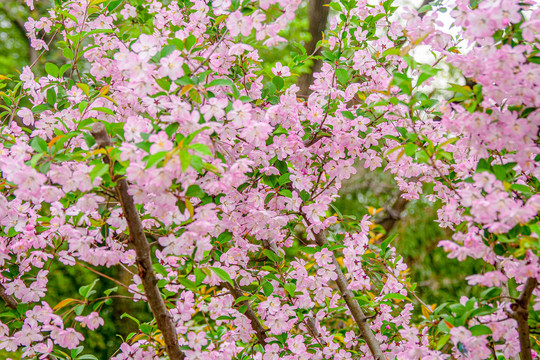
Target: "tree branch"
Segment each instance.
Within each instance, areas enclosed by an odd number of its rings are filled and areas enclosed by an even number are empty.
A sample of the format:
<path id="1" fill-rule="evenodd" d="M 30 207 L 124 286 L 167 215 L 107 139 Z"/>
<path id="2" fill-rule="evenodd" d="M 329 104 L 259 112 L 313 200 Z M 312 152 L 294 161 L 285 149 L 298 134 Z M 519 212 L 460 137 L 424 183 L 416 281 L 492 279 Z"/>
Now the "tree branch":
<path id="1" fill-rule="evenodd" d="M 266 331 L 260 322 L 255 313 L 252 309 L 250 304 L 248 300 L 244 300 L 237 304 L 237 305 L 241 306 L 245 304 L 248 306 L 244 314 L 251 322 L 252 329 L 256 332 L 256 336 L 258 340 L 263 346 L 267 343 L 266 339 L 267 339 Z M 230 292 L 236 300 L 243 296 L 244 296 L 239 286 L 235 283 L 235 287 L 225 281 L 224 285 Z"/>
<path id="2" fill-rule="evenodd" d="M 534 290 L 538 285 L 538 281 L 534 278 L 528 278 L 525 284 L 525 286 L 519 298 L 509 306 L 513 312 L 509 315 L 517 321 L 520 346 L 520 356 L 521 360 L 532 360 L 531 350 L 530 333 L 528 321 L 529 315 L 529 304 Z"/>
<path id="3" fill-rule="evenodd" d="M 401 218 L 401 214 L 405 209 L 409 201 L 403 198 L 401 192 L 397 198 L 394 202 L 391 207 L 385 209 L 385 217 L 379 221 L 375 222 L 380 225 L 384 228 L 385 232 L 384 238 L 386 238 L 395 225 Z"/>
<path id="4" fill-rule="evenodd" d="M 7 306 L 15 310 L 17 309 L 17 305 L 18 305 L 17 301 L 10 295 L 7 294 L 6 291 L 5 287 L 1 284 L 0 285 L 0 298 L 2 298 L 5 302 Z"/>
<path id="5" fill-rule="evenodd" d="M 308 5 L 309 19 L 309 31 L 311 35 L 311 40 L 306 45 L 306 52 L 309 56 L 312 54 L 316 56 L 319 54 L 320 50 L 317 49 L 317 43 L 322 39 L 322 35 L 326 28 L 329 11 L 329 7 L 327 6 L 329 2 L 328 0 L 310 0 Z M 298 80 L 298 85 L 300 88 L 300 94 L 308 96 L 311 92 L 309 88 L 313 82 L 314 77 L 313 74 L 321 70 L 322 62 L 320 59 L 313 59 L 313 64 L 309 72 L 300 76 Z"/>
<path id="6" fill-rule="evenodd" d="M 369 325 L 366 317 L 358 302 L 354 299 L 354 295 L 348 287 L 349 285 L 332 250 L 332 259 L 337 276 L 336 282 L 344 300 L 354 319 L 358 326 L 363 338 L 366 342 L 375 360 L 382 360 L 386 359 L 382 352 L 380 345 Z M 315 237 L 316 243 L 321 247 L 328 244 L 328 241 L 326 237 L 322 232 L 316 233 L 312 231 Z"/>
<path id="7" fill-rule="evenodd" d="M 180 349 L 176 330 L 169 312 L 161 296 L 161 294 L 157 286 L 157 280 L 154 273 L 150 247 L 146 238 L 142 224 L 132 196 L 128 193 L 128 184 L 124 177 L 117 180 L 116 190 L 118 194 L 128 226 L 130 234 L 130 241 L 132 242 L 136 252 L 136 261 L 144 290 L 152 312 L 156 320 L 157 326 L 162 333 L 168 355 L 171 360 L 181 360 L 185 358 L 184 354 Z M 111 145 L 110 139 L 103 124 L 98 122 L 93 124 L 92 131 L 91 131 L 99 148 L 105 148 Z"/>

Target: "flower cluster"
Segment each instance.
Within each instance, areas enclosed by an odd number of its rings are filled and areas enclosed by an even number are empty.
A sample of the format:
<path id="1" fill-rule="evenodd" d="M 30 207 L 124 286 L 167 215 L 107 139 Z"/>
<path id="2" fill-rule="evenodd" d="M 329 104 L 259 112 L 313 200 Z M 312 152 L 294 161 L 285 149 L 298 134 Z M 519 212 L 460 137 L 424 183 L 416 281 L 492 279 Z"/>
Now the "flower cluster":
<path id="1" fill-rule="evenodd" d="M 114 299 L 114 288 L 95 298 L 94 283 L 79 289 L 80 298 L 69 298 L 52 307 L 45 300 L 49 263 L 84 267 L 103 277 L 93 266 L 124 267 L 132 274 L 123 296 L 148 303 L 155 319 L 124 341 L 113 359 L 187 358 L 192 359 L 351 359 L 358 356 L 368 359 L 487 359 L 495 353 L 510 358 L 530 349 L 513 340 L 532 299 L 539 295 L 538 224 L 538 170 L 539 11 L 525 1 L 484 1 L 472 8 L 468 1 L 457 1 L 451 14 L 462 29 L 457 38 L 445 33 L 435 11 L 423 16 L 413 11 L 405 15 L 403 24 L 391 19 L 396 8 L 390 0 L 372 5 L 364 0 L 331 2 L 336 15 L 331 19 L 321 71 L 315 74 L 309 97 L 301 99 L 291 75 L 310 55 L 301 53 L 289 64 L 277 63 L 268 74 L 263 71 L 258 49 L 285 41 L 279 34 L 294 17 L 299 0 L 185 2 L 73 0 L 56 7 L 45 20 L 27 23 L 34 49 L 47 49 L 35 36 L 37 29 L 59 36 L 67 65 L 46 64 L 47 76 L 36 78 L 29 66 L 23 70 L 13 104 L 24 98 L 32 107 L 14 108 L 1 132 L 0 165 L 3 192 L 0 196 L 0 266 L 0 294 L 15 321 L 0 322 L 0 349 L 40 358 L 78 347 L 84 339 L 79 328 L 97 329 L 105 323 L 99 312 Z M 331 208 L 343 182 L 356 172 L 356 162 L 371 170 L 381 168 L 393 174 L 406 199 L 426 198 L 442 202 L 438 222 L 454 231 L 453 239 L 441 243 L 451 257 L 483 259 L 488 271 L 467 277 L 469 284 L 490 287 L 482 296 L 434 309 L 424 305 L 407 276 L 408 268 L 387 238 L 381 244 L 372 218 L 350 219 Z M 445 59 L 475 85 L 453 86 L 454 98 L 442 104 L 418 89 L 438 72 L 435 64 Z M 440 57 L 433 65 L 418 63 L 407 53 L 422 42 Z M 415 302 L 422 307 L 423 320 L 412 319 Z M 517 302 L 510 304 L 510 291 L 521 294 Z M 458 51 L 458 42 L 467 42 L 468 50 Z"/>

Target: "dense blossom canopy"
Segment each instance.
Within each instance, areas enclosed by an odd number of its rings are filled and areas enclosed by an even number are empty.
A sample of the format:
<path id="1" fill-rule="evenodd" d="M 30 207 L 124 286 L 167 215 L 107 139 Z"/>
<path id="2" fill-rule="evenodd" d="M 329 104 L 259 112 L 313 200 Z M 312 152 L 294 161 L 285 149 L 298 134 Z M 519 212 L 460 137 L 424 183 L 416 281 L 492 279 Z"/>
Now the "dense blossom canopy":
<path id="1" fill-rule="evenodd" d="M 332 20 L 321 46 L 324 63 L 305 98 L 291 80 L 296 68 L 311 57 L 300 45 L 290 64 L 278 63 L 265 73 L 257 48 L 278 46 L 286 40 L 279 33 L 294 19 L 299 0 L 218 0 L 212 1 L 76 0 L 58 1 L 45 18 L 25 23 L 34 48 L 45 53 L 51 45 L 41 34 L 47 33 L 63 51 L 66 65 L 45 64 L 46 77 L 35 77 L 36 63 L 24 68 L 19 79 L 3 79 L 13 85 L 5 94 L 0 151 L 0 295 L 7 306 L 0 323 L 0 349 L 31 359 L 94 359 L 91 348 L 82 349 L 82 327 L 97 331 L 105 323 L 99 312 L 114 300 L 115 288 L 97 295 L 90 284 L 58 305 L 45 302 L 50 262 L 89 268 L 123 266 L 133 275 L 128 286 L 132 301 L 147 301 L 155 320 L 140 324 L 140 332 L 126 338 L 112 359 L 502 359 L 531 359 L 537 346 L 529 329 L 538 326 L 540 304 L 539 223 L 540 154 L 538 130 L 540 123 L 540 10 L 533 0 L 453 1 L 447 5 L 455 31 L 447 31 L 436 8 L 399 9 L 389 0 L 380 3 L 363 0 L 337 0 L 330 3 Z M 408 268 L 387 237 L 383 240 L 371 218 L 356 219 L 344 216 L 332 205 L 343 182 L 356 172 L 357 162 L 372 170 L 382 167 L 394 176 L 405 199 L 426 198 L 441 205 L 438 215 L 439 226 L 451 229 L 454 237 L 440 243 L 451 258 L 484 260 L 485 270 L 466 279 L 481 295 L 433 308 L 422 303 L 408 277 Z M 467 80 L 467 85 L 450 84 L 453 98 L 446 101 L 426 90 L 444 62 L 459 70 Z M 413 55 L 420 45 L 434 53 L 428 63 L 419 63 Z M 412 317 L 414 306 L 421 306 L 423 317 Z"/>

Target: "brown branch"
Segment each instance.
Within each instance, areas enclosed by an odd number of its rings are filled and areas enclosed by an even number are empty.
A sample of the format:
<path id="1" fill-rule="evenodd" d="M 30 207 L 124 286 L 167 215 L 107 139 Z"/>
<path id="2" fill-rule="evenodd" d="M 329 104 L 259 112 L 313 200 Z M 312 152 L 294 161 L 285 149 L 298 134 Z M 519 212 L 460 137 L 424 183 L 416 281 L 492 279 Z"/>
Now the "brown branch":
<path id="1" fill-rule="evenodd" d="M 375 360 L 382 360 L 386 359 L 382 352 L 380 345 L 373 332 L 369 326 L 366 315 L 365 315 L 358 302 L 354 299 L 354 295 L 348 287 L 349 285 L 332 250 L 332 259 L 337 276 L 336 282 L 343 298 L 346 302 L 347 306 L 359 328 L 361 334 L 368 346 Z M 321 232 L 317 233 L 313 232 L 317 245 L 324 246 L 328 244 L 328 241 L 325 235 Z M 308 221 L 308 226 L 310 225 Z"/>
<path id="2" fill-rule="evenodd" d="M 252 308 L 248 300 L 244 300 L 236 304 L 240 306 L 246 304 L 247 308 L 244 315 L 251 321 L 251 325 L 252 329 L 256 332 L 256 336 L 260 344 L 266 345 L 267 341 L 266 329 L 263 327 Z M 223 284 L 230 292 L 236 300 L 243 296 L 244 296 L 239 286 L 235 283 L 235 287 L 228 283 Z"/>
<path id="3" fill-rule="evenodd" d="M 317 47 L 317 43 L 322 39 L 322 35 L 326 28 L 329 11 L 329 7 L 327 6 L 329 2 L 328 0 L 310 0 L 308 5 L 309 19 L 309 31 L 311 35 L 311 40 L 306 45 L 306 53 L 308 54 L 318 55 L 320 51 Z M 313 82 L 314 77 L 313 74 L 321 70 L 322 62 L 320 59 L 313 59 L 313 64 L 311 67 L 309 72 L 300 76 L 298 80 L 298 85 L 300 88 L 299 94 L 308 96 L 311 92 L 309 88 Z"/>
<path id="4" fill-rule="evenodd" d="M 151 310 L 156 320 L 157 326 L 162 333 L 165 344 L 166 350 L 171 360 L 180 360 L 185 358 L 184 354 L 180 349 L 175 326 L 168 310 L 161 296 L 153 269 L 153 265 L 151 257 L 151 249 L 146 238 L 140 217 L 136 208 L 133 198 L 128 192 L 128 184 L 124 177 L 117 180 L 116 190 L 118 194 L 128 226 L 130 235 L 130 241 L 132 242 L 136 252 L 136 262 L 139 270 L 139 274 Z M 103 124 L 98 122 L 93 124 L 92 131 L 91 131 L 99 148 L 105 148 L 111 145 L 110 139 Z"/>
<path id="5" fill-rule="evenodd" d="M 384 209 L 386 210 L 385 215 L 381 220 L 376 223 L 382 226 L 385 231 L 385 238 L 393 228 L 397 222 L 401 219 L 401 215 L 404 210 L 409 202 L 410 201 L 405 199 L 400 195 L 403 193 L 400 193 L 397 198 L 394 202 L 391 207 Z"/>
<path id="6" fill-rule="evenodd" d="M 528 321 L 529 315 L 529 304 L 534 290 L 538 285 L 538 281 L 534 278 L 528 278 L 525 284 L 525 286 L 521 294 L 517 300 L 509 306 L 512 311 L 509 315 L 517 321 L 518 332 L 520 344 L 520 356 L 521 360 L 532 360 L 531 350 L 530 333 Z"/>
<path id="7" fill-rule="evenodd" d="M 5 301 L 6 305 L 12 309 L 16 310 L 17 308 L 18 303 L 17 302 L 12 296 L 7 294 L 6 291 L 5 287 L 1 284 L 0 285 L 0 298 L 1 298 Z"/>

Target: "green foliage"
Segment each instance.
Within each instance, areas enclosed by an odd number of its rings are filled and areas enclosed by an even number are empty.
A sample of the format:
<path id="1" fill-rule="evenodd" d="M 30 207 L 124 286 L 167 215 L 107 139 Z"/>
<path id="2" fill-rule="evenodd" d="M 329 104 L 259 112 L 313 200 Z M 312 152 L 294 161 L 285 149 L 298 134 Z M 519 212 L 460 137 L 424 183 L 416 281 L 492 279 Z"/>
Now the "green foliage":
<path id="1" fill-rule="evenodd" d="M 416 291 L 417 295 L 429 304 L 434 304 L 438 305 L 449 300 L 460 300 L 452 294 L 462 294 L 470 297 L 470 288 L 464 278 L 472 273 L 480 273 L 482 264 L 469 259 L 463 262 L 459 262 L 455 259 L 449 259 L 443 249 L 438 246 L 439 241 L 451 238 L 451 232 L 445 232 L 436 224 L 438 204 L 434 204 L 421 197 L 420 199 L 411 201 L 401 215 L 400 219 L 388 235 L 397 235 L 396 239 L 392 241 L 392 246 L 396 247 L 397 253 L 402 255 L 405 263 L 409 266 L 412 281 L 417 284 Z M 341 193 L 341 197 L 333 204 L 345 216 L 353 216 L 358 219 L 370 214 L 369 208 L 382 210 L 373 217 L 377 221 L 387 215 L 384 209 L 390 207 L 400 194 L 397 186 L 389 176 L 381 171 L 369 172 L 359 169 L 359 174 L 345 183 Z"/>

